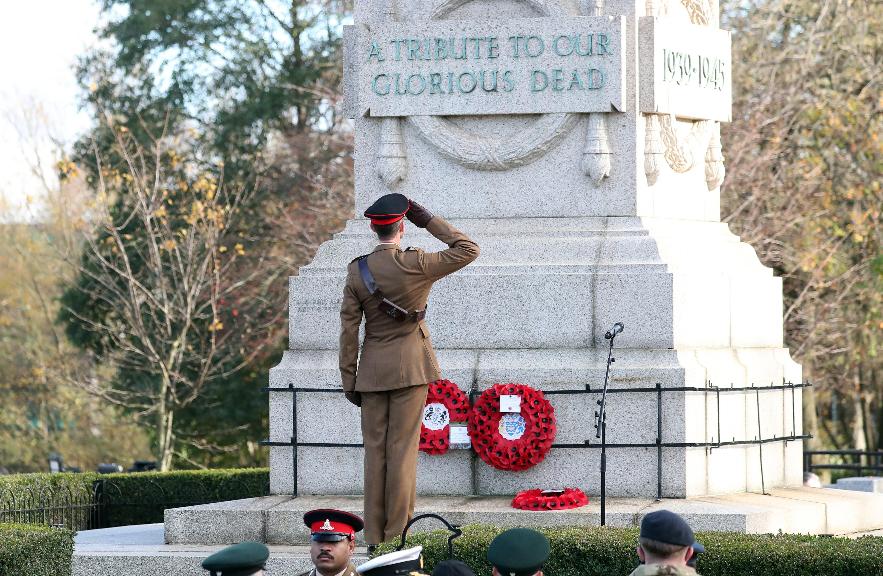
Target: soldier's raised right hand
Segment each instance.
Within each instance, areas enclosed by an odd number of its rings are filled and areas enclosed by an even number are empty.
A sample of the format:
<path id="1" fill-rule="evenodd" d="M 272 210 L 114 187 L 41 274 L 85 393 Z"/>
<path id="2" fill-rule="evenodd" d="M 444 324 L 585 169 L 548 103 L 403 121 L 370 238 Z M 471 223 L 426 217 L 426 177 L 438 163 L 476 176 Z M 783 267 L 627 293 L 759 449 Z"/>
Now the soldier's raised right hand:
<path id="1" fill-rule="evenodd" d="M 409 221 L 411 221 L 416 227 L 425 228 L 433 217 L 432 213 L 424 207 L 413 200 L 409 200 L 409 208 L 405 215 Z"/>

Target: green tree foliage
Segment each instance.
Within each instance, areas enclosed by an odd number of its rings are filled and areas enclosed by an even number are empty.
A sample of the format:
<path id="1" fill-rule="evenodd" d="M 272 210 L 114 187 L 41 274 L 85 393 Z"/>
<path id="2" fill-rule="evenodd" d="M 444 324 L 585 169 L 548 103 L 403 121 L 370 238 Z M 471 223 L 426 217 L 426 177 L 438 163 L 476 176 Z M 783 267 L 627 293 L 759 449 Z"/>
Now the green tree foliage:
<path id="1" fill-rule="evenodd" d="M 95 280 L 110 259 L 127 255 L 133 274 L 117 274 L 119 282 L 138 280 L 138 289 L 146 295 L 168 290 L 157 271 L 171 264 L 175 247 L 150 260 L 148 246 L 157 232 L 145 223 L 165 218 L 168 231 L 193 230 L 189 218 L 197 203 L 226 215 L 212 242 L 216 248 L 214 270 L 222 271 L 208 317 L 202 309 L 185 351 L 194 360 L 221 339 L 223 360 L 214 359 L 212 373 L 187 395 L 169 398 L 177 411 L 166 432 L 156 422 L 151 426 L 157 453 L 168 466 L 170 448 L 179 465 L 252 465 L 264 461 L 255 442 L 266 433 L 267 398 L 259 390 L 284 347 L 287 277 L 310 258 L 317 247 L 346 220 L 339 206 L 351 205 L 351 134 L 337 113 L 339 22 L 347 7 L 334 3 L 214 0 L 175 2 L 160 0 L 105 1 L 102 5 L 108 22 L 98 31 L 110 45 L 82 56 L 78 73 L 88 105 L 95 111 L 96 127 L 74 147 L 72 161 L 84 171 L 89 188 L 98 191 L 106 223 L 94 231 L 77 277 L 64 297 L 66 331 L 79 346 L 114 361 L 114 394 L 148 393 L 128 409 L 141 416 L 155 418 L 166 408 L 143 403 L 172 378 L 195 382 L 195 364 L 176 376 L 149 369 L 153 356 L 146 354 L 133 361 L 129 344 L 115 337 L 114 325 L 130 330 L 140 321 L 135 309 L 123 318 L 112 294 L 119 286 Z M 212 252 L 188 251 L 182 259 L 201 259 Z M 182 240 L 161 230 L 161 244 Z M 163 216 L 151 215 L 139 198 Z M 239 198 L 232 213 L 230 203 L 231 193 Z M 143 318 L 148 327 L 160 319 Z"/>
<path id="2" fill-rule="evenodd" d="M 878 449 L 883 439 L 883 365 L 880 348 L 883 329 L 883 245 L 881 173 L 883 166 L 881 75 L 883 64 L 883 11 L 878 3 L 855 0 L 756 0 L 724 2 L 724 26 L 734 31 L 734 122 L 723 129 L 729 172 L 723 188 L 724 213 L 733 226 L 784 279 L 786 339 L 809 380 L 818 386 L 806 408 L 811 421 L 818 402 L 821 430 L 809 430 L 835 446 Z M 840 406 L 831 413 L 832 402 Z"/>

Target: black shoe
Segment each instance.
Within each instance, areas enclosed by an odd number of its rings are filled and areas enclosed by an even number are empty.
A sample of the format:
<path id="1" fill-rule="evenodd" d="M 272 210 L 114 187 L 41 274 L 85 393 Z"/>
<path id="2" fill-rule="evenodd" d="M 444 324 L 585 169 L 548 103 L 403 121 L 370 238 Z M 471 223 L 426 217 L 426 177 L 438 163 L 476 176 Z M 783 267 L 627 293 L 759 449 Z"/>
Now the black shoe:
<path id="1" fill-rule="evenodd" d="M 376 544 L 369 544 L 367 547 L 367 553 L 369 557 L 374 555 L 377 549 L 378 545 Z"/>

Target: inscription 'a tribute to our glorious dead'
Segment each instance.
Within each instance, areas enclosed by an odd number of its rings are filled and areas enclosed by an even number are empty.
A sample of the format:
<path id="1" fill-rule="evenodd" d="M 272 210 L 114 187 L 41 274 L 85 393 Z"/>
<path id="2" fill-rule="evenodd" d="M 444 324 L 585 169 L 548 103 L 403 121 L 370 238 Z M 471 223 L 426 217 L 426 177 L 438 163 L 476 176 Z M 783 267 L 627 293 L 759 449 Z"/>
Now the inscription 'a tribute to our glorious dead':
<path id="1" fill-rule="evenodd" d="M 603 17 L 560 19 L 513 19 L 502 22 L 431 22 L 403 25 L 398 23 L 358 28 L 356 66 L 359 76 L 359 104 L 363 113 L 374 116 L 522 113 L 571 112 L 607 112 L 625 108 L 622 79 L 624 19 Z"/>

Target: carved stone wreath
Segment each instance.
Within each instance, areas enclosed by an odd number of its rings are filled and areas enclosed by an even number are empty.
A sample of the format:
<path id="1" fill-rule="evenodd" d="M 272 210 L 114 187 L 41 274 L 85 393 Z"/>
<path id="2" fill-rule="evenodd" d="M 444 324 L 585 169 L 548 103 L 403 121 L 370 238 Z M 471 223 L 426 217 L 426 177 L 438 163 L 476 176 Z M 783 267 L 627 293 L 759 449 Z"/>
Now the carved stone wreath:
<path id="1" fill-rule="evenodd" d="M 424 139 L 431 144 L 443 155 L 467 167 L 480 170 L 505 170 L 525 165 L 545 154 L 560 142 L 578 123 L 581 115 L 570 113 L 552 113 L 539 115 L 517 138 L 489 136 L 475 133 L 460 127 L 444 117 L 434 116 L 408 116 L 409 123 L 416 128 Z M 444 0 L 431 13 L 430 20 L 444 19 L 457 9 L 468 4 L 474 0 Z M 566 14 L 558 5 L 551 6 L 542 0 L 518 0 L 530 6 L 543 17 Z"/>

